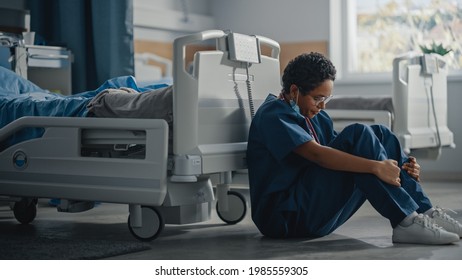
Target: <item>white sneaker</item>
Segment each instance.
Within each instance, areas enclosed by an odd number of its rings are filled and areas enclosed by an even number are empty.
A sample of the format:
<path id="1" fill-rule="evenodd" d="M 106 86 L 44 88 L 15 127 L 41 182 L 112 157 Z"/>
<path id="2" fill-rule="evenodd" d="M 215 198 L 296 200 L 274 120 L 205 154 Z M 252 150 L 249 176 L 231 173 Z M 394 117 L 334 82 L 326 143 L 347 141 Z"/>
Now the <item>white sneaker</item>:
<path id="1" fill-rule="evenodd" d="M 418 214 L 414 219 L 412 224 L 408 226 L 403 226 L 399 225 L 393 229 L 393 233 L 392 238 L 393 243 L 402 243 L 425 244 L 437 245 L 448 244 L 459 241 L 459 237 L 456 233 L 449 232 L 440 227 L 436 224 L 433 221 L 429 216 L 422 214 Z"/>
<path id="2" fill-rule="evenodd" d="M 445 229 L 446 231 L 451 232 L 457 234 L 461 239 L 462 237 L 462 225 L 457 221 L 451 217 L 445 212 L 450 211 L 451 211 L 457 214 L 457 213 L 453 211 L 448 209 L 444 209 L 437 206 L 436 205 L 435 210 L 431 215 L 429 215 L 437 225 Z"/>

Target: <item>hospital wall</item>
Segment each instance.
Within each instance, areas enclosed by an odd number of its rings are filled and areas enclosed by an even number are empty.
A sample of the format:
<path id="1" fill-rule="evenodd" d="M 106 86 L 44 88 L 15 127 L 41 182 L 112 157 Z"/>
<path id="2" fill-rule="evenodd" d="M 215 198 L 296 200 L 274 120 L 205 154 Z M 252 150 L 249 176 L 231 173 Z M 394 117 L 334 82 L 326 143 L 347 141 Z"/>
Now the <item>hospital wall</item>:
<path id="1" fill-rule="evenodd" d="M 190 23 L 187 29 L 182 30 L 181 26 L 175 25 L 166 28 L 150 29 L 142 28 L 143 32 L 137 33 L 149 38 L 155 31 L 158 39 L 168 41 L 180 34 L 212 28 L 231 30 L 235 32 L 250 34 L 257 34 L 271 38 L 283 44 L 302 42 L 326 42 L 326 44 L 333 44 L 337 42 L 329 42 L 330 35 L 329 16 L 330 9 L 328 0 L 289 0 L 285 1 L 275 0 L 195 0 L 186 2 L 196 10 L 189 10 Z M 462 104 L 462 76 L 448 78 L 448 125 L 454 134 L 456 149 L 443 149 L 441 156 L 437 161 L 425 160 L 419 160 L 423 170 L 423 178 L 434 179 L 462 180 L 462 133 L 462 124 L 459 120 L 461 116 L 459 104 Z M 348 81 L 340 79 L 336 83 L 334 91 L 335 95 L 392 95 L 392 82 L 390 73 L 390 78 Z M 171 12 L 175 15 L 181 16 L 179 0 L 149 0 L 156 9 Z M 134 0 L 143 2 L 147 0 Z"/>
<path id="2" fill-rule="evenodd" d="M 237 32 L 267 36 L 279 42 L 327 41 L 329 45 L 336 42 L 329 42 L 330 35 L 329 18 L 329 1 L 309 0 L 290 0 L 286 1 L 272 0 L 236 0 L 232 1 L 222 0 L 213 0 L 213 13 L 218 29 L 230 29 Z M 449 77 L 448 82 L 448 125 L 454 134 L 456 149 L 444 148 L 438 161 L 428 160 L 418 160 L 424 170 L 423 178 L 457 180 L 462 179 L 462 128 L 460 106 L 462 102 L 462 77 Z M 334 90 L 335 95 L 392 95 L 392 78 L 388 78 L 366 81 L 337 81 Z"/>

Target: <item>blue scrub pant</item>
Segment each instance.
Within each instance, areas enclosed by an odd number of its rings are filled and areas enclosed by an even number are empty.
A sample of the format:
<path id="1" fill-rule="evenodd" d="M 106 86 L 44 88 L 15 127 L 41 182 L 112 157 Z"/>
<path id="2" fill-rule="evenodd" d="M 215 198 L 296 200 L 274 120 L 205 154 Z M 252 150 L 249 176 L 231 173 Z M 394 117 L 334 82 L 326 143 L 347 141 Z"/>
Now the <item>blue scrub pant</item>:
<path id="1" fill-rule="evenodd" d="M 393 186 L 383 182 L 376 175 L 336 171 L 316 166 L 308 169 L 294 191 L 298 207 L 297 214 L 289 216 L 289 236 L 306 236 L 308 232 L 310 236 L 323 236 L 332 232 L 350 218 L 361 206 L 367 199 L 376 210 L 390 221 L 392 227 L 396 226 L 408 215 L 415 211 L 419 213 L 424 212 L 432 207 L 431 203 L 418 182 L 408 175 L 406 171 L 402 170 L 400 175 L 401 187 Z M 408 158 L 404 153 L 397 138 L 387 127 L 378 125 L 369 126 L 358 124 L 354 124 L 345 128 L 328 146 L 362 157 L 375 160 L 395 159 L 400 167 Z"/>

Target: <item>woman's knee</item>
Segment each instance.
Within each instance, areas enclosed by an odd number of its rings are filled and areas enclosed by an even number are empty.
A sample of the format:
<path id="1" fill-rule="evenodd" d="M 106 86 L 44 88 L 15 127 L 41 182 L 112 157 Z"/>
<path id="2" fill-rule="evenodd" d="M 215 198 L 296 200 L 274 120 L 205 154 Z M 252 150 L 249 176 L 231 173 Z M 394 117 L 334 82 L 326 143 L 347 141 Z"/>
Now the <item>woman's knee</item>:
<path id="1" fill-rule="evenodd" d="M 375 132 L 371 127 L 371 126 L 359 123 L 355 123 L 345 127 L 342 133 L 346 133 L 347 135 L 351 135 L 356 139 L 366 137 L 373 137 L 375 136 Z"/>
<path id="2" fill-rule="evenodd" d="M 371 135 L 372 130 L 368 129 L 366 125 L 357 123 L 355 123 L 345 127 L 329 145 L 334 148 L 339 149 L 346 152 L 352 153 L 355 148 L 357 148 L 357 142 L 361 139 L 367 138 L 367 135 Z"/>
<path id="3" fill-rule="evenodd" d="M 390 137 L 394 133 L 388 127 L 384 125 L 377 124 L 375 125 L 371 125 L 370 127 L 376 136 L 380 139 L 385 139 Z"/>
<path id="4" fill-rule="evenodd" d="M 372 125 L 371 128 L 374 131 L 375 135 L 379 140 L 381 144 L 385 149 L 390 158 L 398 159 L 399 158 L 403 158 L 405 162 L 407 160 L 407 156 L 402 149 L 400 142 L 396 135 L 386 126 L 382 125 Z"/>
<path id="5" fill-rule="evenodd" d="M 344 131 L 348 131 L 352 132 L 368 130 L 369 126 L 361 123 L 352 123 L 354 124 L 347 125 L 344 129 Z"/>
<path id="6" fill-rule="evenodd" d="M 373 129 L 371 126 L 363 124 L 357 123 L 347 126 L 338 136 L 339 140 L 336 139 L 333 144 L 332 147 L 363 157 L 373 159 L 381 159 L 386 158 L 382 144 L 379 137 L 377 137 L 375 129 L 378 130 L 381 128 L 377 127 Z"/>
<path id="7" fill-rule="evenodd" d="M 368 125 L 359 123 L 357 123 L 346 126 L 342 132 L 344 132 L 349 135 L 354 135 L 355 138 L 360 138 L 369 137 L 381 140 L 380 143 L 384 140 L 392 138 L 396 138 L 392 131 L 388 127 L 384 125 L 376 124 L 372 125 Z"/>

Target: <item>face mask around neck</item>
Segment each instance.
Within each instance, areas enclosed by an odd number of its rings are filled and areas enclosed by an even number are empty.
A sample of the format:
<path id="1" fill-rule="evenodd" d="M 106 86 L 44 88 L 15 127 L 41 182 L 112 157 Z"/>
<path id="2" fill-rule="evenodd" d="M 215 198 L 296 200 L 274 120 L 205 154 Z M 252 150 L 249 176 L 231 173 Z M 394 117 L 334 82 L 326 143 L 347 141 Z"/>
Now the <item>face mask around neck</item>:
<path id="1" fill-rule="evenodd" d="M 300 109 L 298 105 L 297 106 L 298 101 L 298 97 L 299 95 L 297 94 L 295 102 L 294 100 L 290 100 L 289 103 L 289 104 L 293 110 L 299 114 L 300 114 Z"/>

